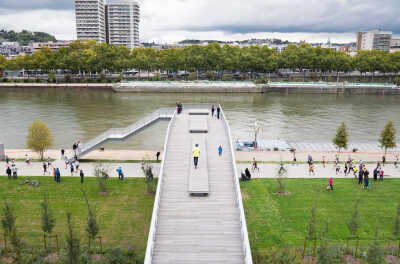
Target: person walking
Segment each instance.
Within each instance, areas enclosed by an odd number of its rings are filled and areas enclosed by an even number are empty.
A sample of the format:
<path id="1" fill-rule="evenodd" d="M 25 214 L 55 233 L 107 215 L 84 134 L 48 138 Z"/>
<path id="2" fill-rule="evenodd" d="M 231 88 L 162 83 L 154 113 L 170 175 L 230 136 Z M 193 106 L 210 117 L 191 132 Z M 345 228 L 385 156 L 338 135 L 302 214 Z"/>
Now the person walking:
<path id="1" fill-rule="evenodd" d="M 42 167 L 43 165 L 43 175 L 44 177 L 47 173 L 47 163 L 45 162 L 44 161 Z"/>
<path id="2" fill-rule="evenodd" d="M 333 191 L 333 179 L 331 176 L 329 179 L 329 186 L 331 191 Z"/>
<path id="3" fill-rule="evenodd" d="M 75 163 L 71 162 L 70 167 L 71 176 L 73 176 L 74 172 L 74 164 Z"/>
<path id="4" fill-rule="evenodd" d="M 376 181 L 377 181 L 378 175 L 378 167 L 376 167 L 373 172 L 373 180 Z"/>
<path id="5" fill-rule="evenodd" d="M 211 110 L 212 118 L 214 115 L 215 111 L 215 107 L 213 104 Z"/>
<path id="6" fill-rule="evenodd" d="M 223 150 L 221 144 L 218 148 L 218 152 L 219 156 L 223 156 L 222 155 Z"/>
<path id="7" fill-rule="evenodd" d="M 217 118 L 220 119 L 220 115 L 221 109 L 219 105 L 217 107 Z"/>
<path id="8" fill-rule="evenodd" d="M 399 156 L 397 155 L 396 154 L 394 164 L 395 168 L 398 168 L 399 160 Z"/>
<path id="9" fill-rule="evenodd" d="M 9 158 L 6 154 L 5 159 L 5 161 L 8 166 L 9 163 Z"/>
<path id="10" fill-rule="evenodd" d="M 327 167 L 326 166 L 326 157 L 324 156 L 322 156 L 322 160 L 323 168 Z"/>
<path id="11" fill-rule="evenodd" d="M 56 182 L 59 183 L 61 182 L 61 175 L 60 170 L 58 167 L 56 170 Z"/>
<path id="12" fill-rule="evenodd" d="M 159 161 L 160 154 L 161 154 L 159 150 L 156 154 L 156 160 Z"/>
<path id="13" fill-rule="evenodd" d="M 28 154 L 25 154 L 25 161 L 27 165 L 30 165 L 30 158 Z"/>
<path id="14" fill-rule="evenodd" d="M 197 169 L 198 165 L 198 163 L 200 155 L 200 149 L 198 144 L 195 144 L 195 148 L 193 149 L 192 153 L 195 169 Z"/>
<path id="15" fill-rule="evenodd" d="M 259 173 L 259 169 L 258 164 L 255 158 L 256 157 L 253 158 L 252 171 L 253 171 L 257 170 Z"/>
<path id="16" fill-rule="evenodd" d="M 57 173 L 56 168 L 53 167 L 53 173 L 54 181 L 57 182 Z"/>
<path id="17" fill-rule="evenodd" d="M 311 155 L 308 155 L 308 160 L 307 161 L 309 165 L 313 163 L 313 159 Z"/>
<path id="18" fill-rule="evenodd" d="M 309 175 L 313 174 L 311 175 L 315 176 L 314 165 L 315 164 L 311 163 L 309 165 Z"/>
<path id="19" fill-rule="evenodd" d="M 336 169 L 336 174 L 337 176 L 340 172 L 340 167 L 339 163 L 334 162 L 336 163 L 335 171 Z"/>
<path id="20" fill-rule="evenodd" d="M 13 179 L 17 179 L 17 174 L 18 168 L 14 165 L 13 167 L 12 165 L 11 172 L 12 170 Z"/>
<path id="21" fill-rule="evenodd" d="M 365 168 L 364 175 L 364 188 L 368 189 L 369 183 L 369 171 L 366 169 Z"/>
<path id="22" fill-rule="evenodd" d="M 10 167 L 8 166 L 6 170 L 6 173 L 8 177 L 8 179 L 11 179 L 12 172 Z"/>
<path id="23" fill-rule="evenodd" d="M 122 172 L 122 168 L 123 167 L 119 166 L 116 171 L 117 171 L 118 176 L 119 180 L 123 180 L 124 179 L 123 170 Z"/>
<path id="24" fill-rule="evenodd" d="M 384 175 L 384 171 L 382 168 L 379 173 L 381 183 L 382 182 L 383 182 Z"/>
<path id="25" fill-rule="evenodd" d="M 79 160 L 76 160 L 75 163 L 75 171 L 78 172 L 79 170 L 80 164 Z"/>
<path id="26" fill-rule="evenodd" d="M 366 169 L 364 165 L 359 166 L 361 167 L 359 171 L 358 178 L 358 184 L 362 184 L 363 178 L 364 173 Z"/>
<path id="27" fill-rule="evenodd" d="M 67 156 L 64 157 L 65 165 L 65 169 L 67 169 L 70 161 L 69 160 Z"/>
<path id="28" fill-rule="evenodd" d="M 83 184 L 84 182 L 84 173 L 82 169 L 80 169 L 80 183 Z"/>
<path id="29" fill-rule="evenodd" d="M 76 142 L 74 142 L 72 147 L 74 154 L 75 156 L 76 154 L 77 146 Z"/>
<path id="30" fill-rule="evenodd" d="M 64 159 L 65 150 L 63 149 L 61 149 L 61 159 Z"/>
<path id="31" fill-rule="evenodd" d="M 385 156 L 382 156 L 382 166 L 385 166 L 386 158 Z"/>

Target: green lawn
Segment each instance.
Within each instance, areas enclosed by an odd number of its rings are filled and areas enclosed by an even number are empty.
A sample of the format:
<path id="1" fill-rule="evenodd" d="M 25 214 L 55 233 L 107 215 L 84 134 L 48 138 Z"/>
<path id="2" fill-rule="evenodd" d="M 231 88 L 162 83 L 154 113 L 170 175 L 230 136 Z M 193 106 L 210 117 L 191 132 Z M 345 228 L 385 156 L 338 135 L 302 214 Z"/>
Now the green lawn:
<path id="1" fill-rule="evenodd" d="M 277 184 L 275 179 L 257 179 L 250 182 L 241 183 L 248 229 L 253 249 L 262 250 L 272 246 L 287 245 L 299 246 L 303 245 L 311 213 L 311 209 L 313 202 L 313 196 L 317 203 L 318 213 L 317 212 L 318 229 L 322 231 L 325 227 L 326 220 L 329 224 L 328 238 L 341 246 L 350 234 L 346 224 L 350 216 L 356 197 L 360 196 L 360 225 L 359 234 L 362 244 L 367 244 L 369 239 L 373 238 L 376 225 L 378 225 L 381 239 L 391 236 L 397 205 L 400 200 L 400 180 L 387 180 L 383 183 L 374 183 L 371 191 L 364 190 L 351 179 L 334 179 L 335 192 L 329 192 L 325 190 L 328 180 L 310 179 L 299 179 L 287 180 L 287 188 L 291 195 L 281 196 L 274 194 Z"/>
<path id="2" fill-rule="evenodd" d="M 79 178 L 63 177 L 60 185 L 56 184 L 51 177 L 29 177 L 40 181 L 40 187 L 36 188 L 32 186 L 18 184 L 25 177 L 21 177 L 17 180 L 9 180 L 5 177 L 0 177 L 0 206 L 3 207 L 3 202 L 6 198 L 15 210 L 17 217 L 17 226 L 24 242 L 30 246 L 39 247 L 43 245 L 42 239 L 40 205 L 44 194 L 47 194 L 56 219 L 55 233 L 62 236 L 62 242 L 66 231 L 66 214 L 68 210 L 72 213 L 76 229 L 80 231 L 82 241 L 87 241 L 87 236 L 85 230 L 88 213 L 87 208 L 81 192 L 81 187 L 85 190 L 92 207 L 96 209 L 100 231 L 99 235 L 103 237 L 104 248 L 120 247 L 125 248 L 134 247 L 139 255 L 144 256 L 154 200 L 153 195 L 147 194 L 145 179 L 129 179 L 122 182 L 116 179 L 108 180 L 109 193 L 105 195 L 99 195 L 97 183 L 95 178 L 86 178 L 85 183 L 81 186 Z"/>

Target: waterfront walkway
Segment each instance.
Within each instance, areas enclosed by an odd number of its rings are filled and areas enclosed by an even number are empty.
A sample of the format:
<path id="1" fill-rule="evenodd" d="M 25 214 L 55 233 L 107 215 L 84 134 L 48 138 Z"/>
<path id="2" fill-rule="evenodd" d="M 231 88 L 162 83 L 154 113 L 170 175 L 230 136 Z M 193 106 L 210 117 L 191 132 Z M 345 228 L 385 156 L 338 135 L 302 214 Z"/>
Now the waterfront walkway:
<path id="1" fill-rule="evenodd" d="M 189 134 L 191 116 L 185 111 L 171 120 L 167 138 L 165 159 L 161 169 L 159 188 L 156 198 L 146 255 L 145 263 L 171 263 L 175 264 L 206 263 L 252 263 L 240 192 L 235 172 L 235 165 L 232 153 L 229 128 L 223 119 L 212 118 L 208 116 L 208 134 Z M 201 154 L 207 156 L 200 159 L 199 168 L 203 167 L 203 172 L 208 172 L 209 190 L 208 196 L 198 197 L 191 196 L 188 191 L 189 175 L 193 163 L 192 158 L 192 150 L 197 141 L 205 142 L 206 146 L 199 147 L 208 151 Z M 219 158 L 217 149 L 220 144 L 224 149 L 223 155 Z M 208 166 L 204 163 L 205 158 Z"/>

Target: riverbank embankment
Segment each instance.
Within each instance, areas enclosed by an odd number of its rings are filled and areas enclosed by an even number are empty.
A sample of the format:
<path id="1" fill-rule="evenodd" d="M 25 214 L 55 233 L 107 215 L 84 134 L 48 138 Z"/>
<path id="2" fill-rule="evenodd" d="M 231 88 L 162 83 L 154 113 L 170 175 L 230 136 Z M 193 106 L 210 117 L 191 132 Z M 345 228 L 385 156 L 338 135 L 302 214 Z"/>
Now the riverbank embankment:
<path id="1" fill-rule="evenodd" d="M 307 94 L 363 94 L 386 95 L 400 95 L 400 87 L 389 83 L 348 83 L 326 82 L 271 82 L 267 84 L 257 84 L 253 82 L 243 81 L 232 82 L 216 81 L 178 81 L 174 82 L 152 81 L 134 81 L 136 82 L 108 83 L 11 83 L 0 83 L 0 88 L 64 88 L 87 89 L 102 89 L 125 93 L 270 93 L 293 94 L 300 93 Z"/>
<path id="2" fill-rule="evenodd" d="M 400 88 L 393 84 L 363 83 L 342 83 L 310 82 L 306 83 L 290 82 L 273 82 L 266 84 L 258 84 L 251 82 L 219 82 L 194 81 L 190 82 L 125 82 L 114 84 L 112 88 L 115 92 L 148 93 L 158 93 L 162 92 L 167 93 L 287 93 L 305 93 L 328 94 L 388 94 L 400 94 Z"/>

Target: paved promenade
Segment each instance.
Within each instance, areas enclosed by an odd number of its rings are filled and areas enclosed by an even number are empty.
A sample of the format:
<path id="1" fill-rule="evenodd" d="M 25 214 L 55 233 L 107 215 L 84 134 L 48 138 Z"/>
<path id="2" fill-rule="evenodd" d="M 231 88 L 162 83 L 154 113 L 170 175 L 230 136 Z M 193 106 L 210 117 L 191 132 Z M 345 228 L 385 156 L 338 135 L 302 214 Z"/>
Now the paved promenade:
<path id="1" fill-rule="evenodd" d="M 287 178 L 293 178 L 291 179 L 302 178 L 306 179 L 321 178 L 328 178 L 332 177 L 337 178 L 354 178 L 353 173 L 346 176 L 343 174 L 344 164 L 341 164 L 341 171 L 337 176 L 333 164 L 327 164 L 325 169 L 322 164 L 316 164 L 314 169 L 315 175 L 311 174 L 310 176 L 308 169 L 308 164 L 304 164 L 296 165 L 285 164 L 284 166 L 287 171 Z M 259 170 L 251 171 L 252 175 L 252 178 L 276 178 L 280 165 L 278 164 L 258 164 Z M 400 178 L 400 167 L 396 169 L 392 163 L 383 167 L 384 173 L 384 178 Z M 247 168 L 251 169 L 251 164 L 238 164 L 239 174 Z M 370 173 L 370 178 L 374 177 L 373 176 L 373 171 L 377 164 L 367 164 L 366 166 Z"/>

